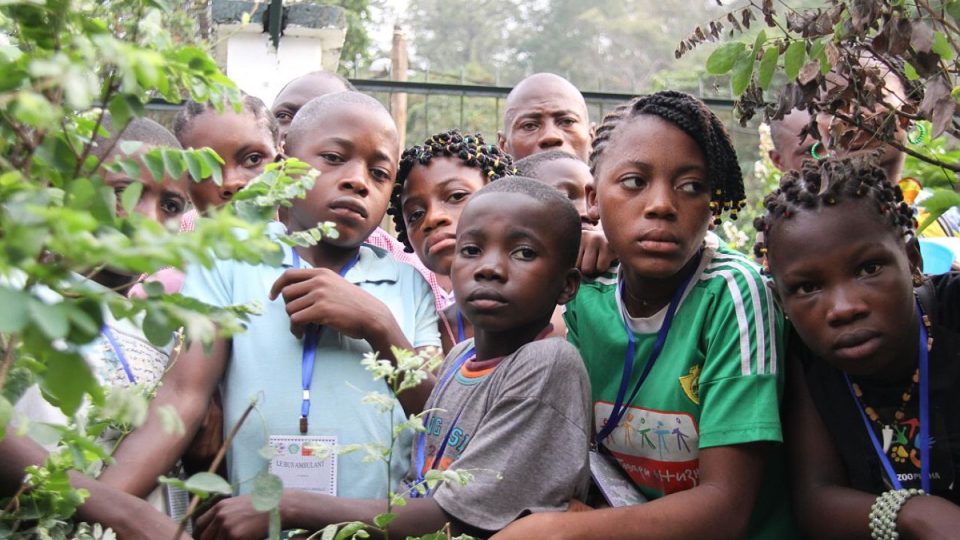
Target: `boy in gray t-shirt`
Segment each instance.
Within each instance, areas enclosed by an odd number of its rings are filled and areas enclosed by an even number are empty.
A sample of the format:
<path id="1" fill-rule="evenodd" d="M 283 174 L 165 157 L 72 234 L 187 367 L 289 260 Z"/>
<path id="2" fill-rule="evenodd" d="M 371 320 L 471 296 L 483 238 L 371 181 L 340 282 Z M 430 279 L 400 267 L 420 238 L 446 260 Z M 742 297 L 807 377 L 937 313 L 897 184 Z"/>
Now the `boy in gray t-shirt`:
<path id="1" fill-rule="evenodd" d="M 475 339 L 456 346 L 447 357 L 427 404 L 432 411 L 425 420 L 426 430 L 415 447 L 409 479 L 416 484 L 430 469 L 468 470 L 475 478 L 465 486 L 446 482 L 425 496 L 411 498 L 405 506 L 392 508 L 397 517 L 388 525 L 394 536 L 418 536 L 438 531 L 448 522 L 454 534 L 463 532 L 487 537 L 529 512 L 564 510 L 572 499 L 585 496 L 589 479 L 590 390 L 587 374 L 576 348 L 559 338 L 540 339 L 550 332 L 550 318 L 556 305 L 568 302 L 577 292 L 580 276 L 575 266 L 580 240 L 580 217 L 568 199 L 555 189 L 527 178 L 513 177 L 495 181 L 475 193 L 464 208 L 458 224 L 456 253 L 451 276 L 459 307 L 474 325 Z M 373 517 L 384 511 L 384 501 L 347 499 L 298 491 L 296 498 L 285 495 L 280 506 L 282 527 L 318 530 L 329 524 L 354 520 L 372 523 Z M 221 502 L 199 520 L 205 535 L 259 539 L 267 534 L 267 514 L 254 511 L 248 498 L 241 497 Z"/>

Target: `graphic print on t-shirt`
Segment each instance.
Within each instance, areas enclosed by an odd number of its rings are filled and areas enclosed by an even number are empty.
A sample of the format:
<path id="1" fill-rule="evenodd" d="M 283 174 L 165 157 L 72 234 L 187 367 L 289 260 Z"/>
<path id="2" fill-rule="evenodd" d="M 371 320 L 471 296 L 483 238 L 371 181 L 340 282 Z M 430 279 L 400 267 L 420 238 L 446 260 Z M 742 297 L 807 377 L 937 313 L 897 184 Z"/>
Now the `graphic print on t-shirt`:
<path id="1" fill-rule="evenodd" d="M 623 468 L 636 484 L 668 494 L 692 488 L 699 483 L 699 431 L 694 418 L 689 413 L 652 410 L 639 407 L 628 407 L 620 423 L 602 443 L 617 459 Z M 595 425 L 598 432 L 602 429 L 613 410 L 613 403 L 600 401 L 594 404 Z"/>

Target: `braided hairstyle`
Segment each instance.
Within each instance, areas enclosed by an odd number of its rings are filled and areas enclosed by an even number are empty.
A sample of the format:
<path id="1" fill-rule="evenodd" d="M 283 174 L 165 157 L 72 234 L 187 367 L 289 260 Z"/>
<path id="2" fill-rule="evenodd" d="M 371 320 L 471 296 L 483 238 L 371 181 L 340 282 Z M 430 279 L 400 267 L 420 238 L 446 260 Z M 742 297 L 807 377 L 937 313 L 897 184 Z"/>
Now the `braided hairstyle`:
<path id="1" fill-rule="evenodd" d="M 267 130 L 273 140 L 275 148 L 280 142 L 279 125 L 277 120 L 261 99 L 243 92 L 241 99 L 242 111 L 250 112 L 260 126 Z M 186 102 L 176 116 L 173 123 L 173 132 L 178 140 L 182 140 L 183 136 L 190 128 L 195 118 L 209 111 L 216 111 L 213 102 L 198 102 L 191 100 Z M 231 103 L 225 103 L 225 112 L 233 109 Z"/>
<path id="2" fill-rule="evenodd" d="M 799 212 L 835 205 L 844 200 L 862 200 L 874 206 L 885 224 L 904 236 L 912 235 L 915 224 L 912 209 L 903 200 L 900 188 L 890 184 L 883 169 L 874 163 L 868 155 L 859 157 L 827 158 L 817 162 L 805 161 L 800 171 L 792 170 L 782 176 L 779 187 L 764 198 L 763 205 L 767 212 L 755 219 L 754 226 L 758 234 L 754 250 L 756 257 L 763 260 L 766 269 L 766 255 L 768 251 L 768 233 L 772 225 L 778 221 L 784 220 Z"/>
<path id="3" fill-rule="evenodd" d="M 426 139 L 423 145 L 416 145 L 404 151 L 401 157 L 396 181 L 387 213 L 392 216 L 396 228 L 398 240 L 403 243 L 407 252 L 413 252 L 407 233 L 402 211 L 401 198 L 403 187 L 414 166 L 419 165 L 427 166 L 433 157 L 454 157 L 463 161 L 466 165 L 480 169 L 487 183 L 505 176 L 517 174 L 511 156 L 505 153 L 495 145 L 487 145 L 480 134 L 462 135 L 459 130 L 455 129 L 436 134 Z"/>
<path id="4" fill-rule="evenodd" d="M 729 211 L 731 219 L 736 219 L 738 210 L 746 206 L 743 178 L 736 154 L 727 131 L 718 117 L 700 100 L 688 94 L 674 91 L 662 91 L 656 93 L 638 97 L 616 108 L 606 116 L 596 131 L 589 159 L 591 172 L 595 177 L 606 148 L 618 129 L 630 120 L 642 115 L 653 115 L 673 124 L 694 140 L 704 155 L 710 184 L 711 196 L 710 208 L 716 223 L 720 224 L 720 215 L 725 210 Z"/>

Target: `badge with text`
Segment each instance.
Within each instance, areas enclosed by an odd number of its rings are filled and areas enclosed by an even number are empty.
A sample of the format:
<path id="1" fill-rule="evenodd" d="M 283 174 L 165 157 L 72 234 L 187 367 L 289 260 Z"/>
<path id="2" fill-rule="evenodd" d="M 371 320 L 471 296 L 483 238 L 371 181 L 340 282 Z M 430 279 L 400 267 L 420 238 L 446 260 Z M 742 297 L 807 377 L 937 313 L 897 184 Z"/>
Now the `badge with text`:
<path id="1" fill-rule="evenodd" d="M 613 457 L 596 451 L 590 451 L 589 460 L 591 475 L 595 484 L 604 498 L 611 507 L 619 507 L 640 504 L 648 501 L 622 470 Z"/>
<path id="2" fill-rule="evenodd" d="M 269 443 L 274 452 L 269 471 L 278 476 L 282 481 L 284 488 L 301 490 L 335 496 L 337 492 L 337 457 L 335 451 L 337 443 L 337 436 L 270 436 Z"/>

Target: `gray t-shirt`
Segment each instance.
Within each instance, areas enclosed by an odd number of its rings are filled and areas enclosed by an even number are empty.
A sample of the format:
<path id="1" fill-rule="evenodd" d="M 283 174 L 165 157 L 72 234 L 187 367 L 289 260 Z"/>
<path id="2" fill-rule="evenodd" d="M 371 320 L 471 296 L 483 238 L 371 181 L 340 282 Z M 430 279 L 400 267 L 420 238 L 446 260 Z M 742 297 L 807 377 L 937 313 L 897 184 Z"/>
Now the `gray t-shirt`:
<path id="1" fill-rule="evenodd" d="M 589 478 L 590 389 L 587 374 L 578 351 L 562 338 L 550 338 L 526 344 L 494 366 L 478 370 L 490 362 L 467 363 L 442 386 L 438 383 L 427 404 L 431 410 L 424 447 L 425 469 L 430 468 L 445 436 L 448 442 L 436 469 L 469 470 L 475 477 L 465 486 L 453 483 L 443 483 L 432 496 L 445 511 L 467 525 L 488 531 L 497 531 L 527 513 L 564 510 L 570 498 L 586 496 Z M 472 339 L 457 345 L 447 356 L 440 370 L 442 381 L 461 354 L 474 343 Z M 416 450 L 413 457 L 413 472 L 417 467 Z"/>

